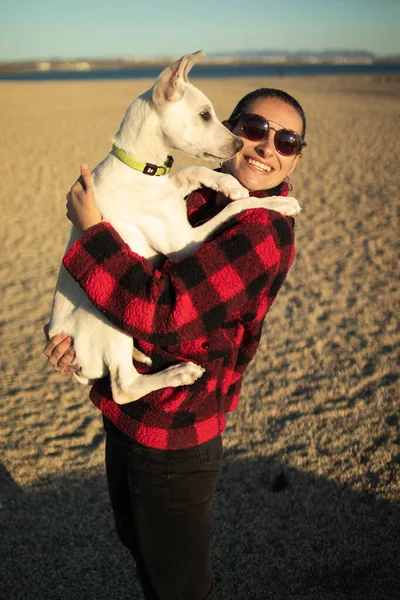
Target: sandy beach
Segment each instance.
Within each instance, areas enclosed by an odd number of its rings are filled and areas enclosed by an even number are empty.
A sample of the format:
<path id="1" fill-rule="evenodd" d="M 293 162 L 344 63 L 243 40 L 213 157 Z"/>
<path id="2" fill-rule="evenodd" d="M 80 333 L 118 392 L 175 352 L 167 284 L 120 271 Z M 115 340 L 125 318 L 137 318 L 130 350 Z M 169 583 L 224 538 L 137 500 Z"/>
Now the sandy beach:
<path id="1" fill-rule="evenodd" d="M 266 320 L 261 346 L 245 377 L 240 408 L 230 416 L 224 436 L 225 462 L 216 497 L 213 552 L 215 578 L 220 600 L 390 600 L 398 597 L 400 581 L 399 280 L 399 234 L 400 78 L 360 77 L 201 80 L 194 81 L 212 100 L 221 119 L 227 116 L 240 97 L 259 86 L 281 87 L 299 99 L 308 117 L 307 149 L 293 179 L 294 193 L 304 208 L 296 223 L 297 256 L 291 271 Z M 6 600 L 141 600 L 129 553 L 118 543 L 108 499 L 103 462 L 104 442 L 100 413 L 88 399 L 88 390 L 69 378 L 61 378 L 46 364 L 42 326 L 47 322 L 58 269 L 70 231 L 65 214 L 65 197 L 83 161 L 94 167 L 110 149 L 110 141 L 130 101 L 153 84 L 150 80 L 135 81 L 0 83 L 1 304 L 0 507 L 0 597 Z M 192 162 L 178 155 L 177 167 Z"/>

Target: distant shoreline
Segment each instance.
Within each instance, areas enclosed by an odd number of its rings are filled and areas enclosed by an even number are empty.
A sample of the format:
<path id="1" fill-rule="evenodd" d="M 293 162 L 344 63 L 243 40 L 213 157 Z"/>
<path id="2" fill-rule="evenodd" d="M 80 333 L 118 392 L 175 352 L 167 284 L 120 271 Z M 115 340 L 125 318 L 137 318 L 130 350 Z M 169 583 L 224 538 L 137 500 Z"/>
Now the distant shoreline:
<path id="1" fill-rule="evenodd" d="M 113 59 L 109 60 L 95 59 L 63 60 L 47 60 L 0 62 L 0 75 L 7 74 L 16 74 L 44 72 L 67 72 L 111 71 L 142 70 L 155 68 L 160 69 L 170 64 L 173 59 L 169 58 L 158 58 L 156 59 Z M 206 57 L 195 67 L 197 71 L 213 66 L 220 67 L 267 66 L 280 68 L 308 66 L 308 65 L 331 66 L 347 65 L 349 66 L 396 65 L 400 66 L 400 57 L 395 57 L 383 59 L 364 57 L 354 57 L 342 56 L 323 58 L 314 56 L 297 58 L 291 57 L 264 56 L 260 57 Z"/>

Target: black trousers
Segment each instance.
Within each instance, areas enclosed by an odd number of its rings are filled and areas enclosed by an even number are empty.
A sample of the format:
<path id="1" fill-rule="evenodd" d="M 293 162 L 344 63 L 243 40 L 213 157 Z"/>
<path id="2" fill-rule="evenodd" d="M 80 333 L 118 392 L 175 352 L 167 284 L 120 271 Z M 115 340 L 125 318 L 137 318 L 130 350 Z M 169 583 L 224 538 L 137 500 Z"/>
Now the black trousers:
<path id="1" fill-rule="evenodd" d="M 106 441 L 106 469 L 110 495 L 117 531 L 121 541 L 130 551 L 136 562 L 137 570 L 146 600 L 218 600 L 214 588 L 210 561 L 211 523 L 214 492 L 222 462 L 222 444 L 221 435 L 199 446 L 182 450 L 166 451 L 147 448 L 124 435 L 105 419 Z"/>

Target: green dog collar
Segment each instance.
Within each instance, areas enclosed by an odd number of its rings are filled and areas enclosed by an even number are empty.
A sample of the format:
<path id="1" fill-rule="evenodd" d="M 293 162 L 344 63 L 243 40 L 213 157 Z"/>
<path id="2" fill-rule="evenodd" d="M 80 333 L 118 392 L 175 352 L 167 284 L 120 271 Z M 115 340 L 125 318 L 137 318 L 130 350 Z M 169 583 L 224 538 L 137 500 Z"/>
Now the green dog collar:
<path id="1" fill-rule="evenodd" d="M 173 157 L 169 155 L 163 166 L 158 166 L 151 163 L 144 163 L 136 160 L 124 150 L 118 147 L 114 143 L 111 153 L 128 166 L 145 174 L 153 176 L 158 176 L 167 175 L 171 169 L 173 164 Z"/>

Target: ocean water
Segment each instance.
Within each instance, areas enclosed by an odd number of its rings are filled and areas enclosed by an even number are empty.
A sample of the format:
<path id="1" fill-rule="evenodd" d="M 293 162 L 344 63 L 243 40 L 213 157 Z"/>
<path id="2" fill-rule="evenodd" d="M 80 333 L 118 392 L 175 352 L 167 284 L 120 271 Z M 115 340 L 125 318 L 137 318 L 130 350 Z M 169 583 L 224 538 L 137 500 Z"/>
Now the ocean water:
<path id="1" fill-rule="evenodd" d="M 301 76 L 366 75 L 400 75 L 400 64 L 386 63 L 352 65 L 347 64 L 333 65 L 329 64 L 275 65 L 198 65 L 191 71 L 190 78 L 200 78 L 252 77 Z M 154 79 L 162 69 L 159 65 L 152 67 L 140 67 L 129 69 L 108 69 L 92 71 L 66 71 L 19 73 L 0 73 L 0 81 L 29 81 L 96 80 L 129 79 L 141 79 L 145 78 Z"/>

